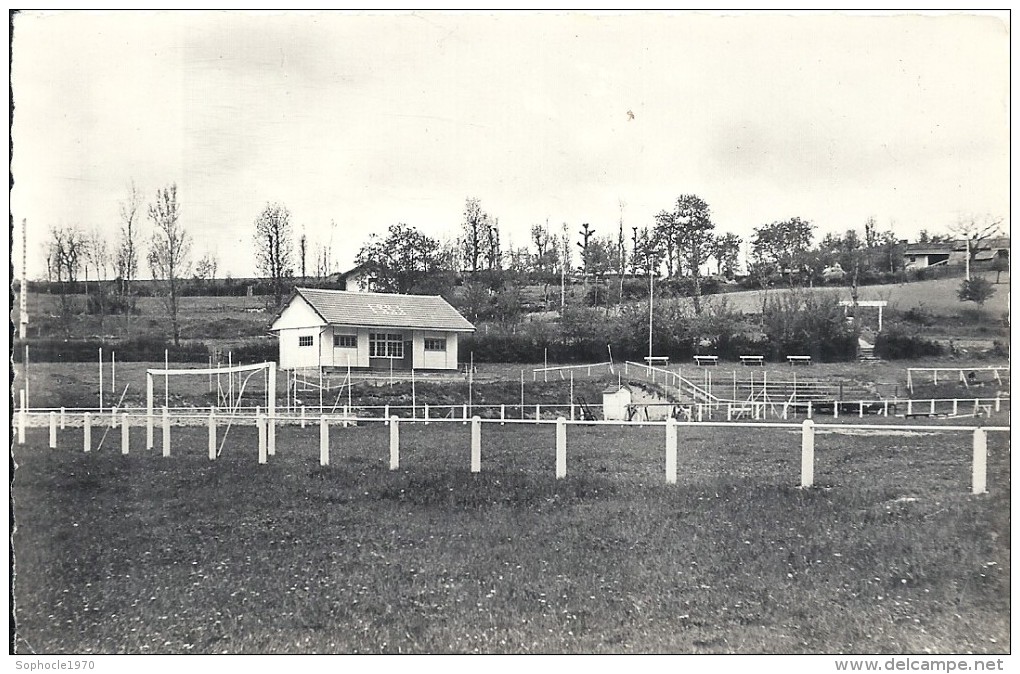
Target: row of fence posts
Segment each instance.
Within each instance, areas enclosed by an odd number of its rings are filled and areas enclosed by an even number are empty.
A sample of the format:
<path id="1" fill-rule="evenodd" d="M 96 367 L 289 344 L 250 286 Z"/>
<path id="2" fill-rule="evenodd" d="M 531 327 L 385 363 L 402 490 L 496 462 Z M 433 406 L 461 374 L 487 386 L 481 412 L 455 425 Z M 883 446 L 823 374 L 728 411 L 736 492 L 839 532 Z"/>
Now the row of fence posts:
<path id="1" fill-rule="evenodd" d="M 982 427 L 973 430 L 972 489 L 973 494 L 985 493 L 987 484 L 987 433 Z M 807 418 L 801 425 L 801 487 L 813 487 L 814 469 L 815 423 Z M 665 423 L 665 470 L 667 483 L 675 484 L 677 480 L 678 425 L 675 419 L 669 417 Z M 272 430 L 273 419 L 261 413 L 256 416 L 258 440 L 258 464 L 266 464 L 269 456 L 275 456 L 275 434 Z M 555 472 L 557 480 L 567 476 L 566 450 L 566 436 L 567 420 L 562 416 L 557 418 L 555 439 L 556 465 Z M 481 418 L 475 415 L 471 420 L 470 460 L 471 472 L 476 473 L 481 471 Z M 392 416 L 386 422 L 389 427 L 389 468 L 394 471 L 399 468 L 399 437 L 400 417 Z M 329 420 L 326 415 L 320 415 L 320 466 L 330 465 Z M 216 411 L 210 410 L 208 417 L 208 454 L 210 461 L 217 458 Z M 171 453 L 169 411 L 165 406 L 162 411 L 162 456 L 169 457 Z M 83 437 L 84 453 L 92 450 L 92 413 L 86 412 L 83 416 Z M 129 418 L 125 412 L 120 418 L 122 454 L 127 455 L 129 451 L 130 427 Z M 57 448 L 57 412 L 49 412 L 49 449 Z M 18 444 L 25 444 L 25 411 L 21 409 L 18 432 Z M 65 427 L 62 413 L 60 427 Z M 117 425 L 115 418 L 111 426 Z"/>

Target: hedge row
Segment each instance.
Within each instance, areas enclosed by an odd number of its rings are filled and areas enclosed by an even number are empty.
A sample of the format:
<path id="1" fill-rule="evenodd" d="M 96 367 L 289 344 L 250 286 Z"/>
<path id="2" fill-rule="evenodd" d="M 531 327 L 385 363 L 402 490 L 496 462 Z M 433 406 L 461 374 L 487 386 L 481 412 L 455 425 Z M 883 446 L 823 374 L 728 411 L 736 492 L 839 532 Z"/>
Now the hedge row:
<path id="1" fill-rule="evenodd" d="M 127 340 L 111 340 L 93 339 L 81 340 L 35 339 L 23 341 L 16 340 L 12 349 L 12 357 L 15 362 L 22 362 L 24 357 L 24 345 L 29 345 L 29 358 L 31 362 L 94 362 L 98 360 L 99 348 L 103 349 L 104 359 L 109 359 L 114 351 L 119 362 L 161 362 L 166 357 L 173 363 L 208 363 L 210 356 L 226 362 L 226 354 L 200 341 L 189 341 L 177 346 L 168 341 L 142 337 Z M 231 356 L 234 363 L 249 363 L 276 360 L 279 354 L 276 339 L 252 340 L 231 348 Z"/>

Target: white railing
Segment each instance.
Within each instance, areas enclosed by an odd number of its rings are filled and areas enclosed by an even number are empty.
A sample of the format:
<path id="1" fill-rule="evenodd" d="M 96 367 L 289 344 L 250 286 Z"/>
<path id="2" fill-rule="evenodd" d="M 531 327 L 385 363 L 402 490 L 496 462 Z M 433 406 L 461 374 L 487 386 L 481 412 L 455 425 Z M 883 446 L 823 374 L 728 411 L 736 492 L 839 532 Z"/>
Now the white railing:
<path id="1" fill-rule="evenodd" d="M 782 419 L 800 415 L 810 418 L 820 415 L 863 417 L 869 415 L 914 417 L 921 416 L 972 416 L 989 412 L 1001 412 L 1004 405 L 1008 408 L 1010 398 L 998 396 L 983 398 L 869 399 L 788 401 L 726 401 L 713 396 L 706 402 L 690 404 L 671 402 L 633 403 L 631 408 L 660 408 L 688 410 L 708 419 L 725 411 L 727 419 L 736 419 L 748 413 L 760 418 L 769 414 Z M 577 403 L 494 404 L 490 403 L 432 404 L 418 403 L 411 405 L 338 405 L 277 407 L 274 414 L 280 420 L 305 420 L 323 415 L 359 416 L 378 419 L 395 415 L 414 420 L 438 420 L 444 418 L 464 421 L 476 415 L 503 420 L 530 420 L 555 417 L 562 414 L 572 421 L 579 416 L 581 405 Z M 14 412 L 17 420 L 23 410 L 34 423 L 40 414 L 57 413 L 63 425 L 68 417 L 75 419 L 87 412 L 95 419 L 113 419 L 124 413 L 134 416 L 146 416 L 146 407 L 78 408 L 17 408 Z M 222 418 L 252 419 L 269 411 L 261 406 L 226 408 L 208 407 L 167 408 L 175 418 L 204 417 L 211 411 Z M 603 412 L 603 404 L 587 404 L 588 409 Z M 701 395 L 711 395 L 699 388 Z"/>
<path id="2" fill-rule="evenodd" d="M 928 372 L 932 373 L 932 380 L 933 385 L 938 385 L 940 372 L 957 374 L 954 380 L 962 383 L 969 388 L 970 384 L 968 376 L 963 373 L 987 372 L 991 372 L 995 381 L 1002 385 L 1003 383 L 999 372 L 1004 372 L 1008 378 L 1010 371 L 1009 366 L 1003 367 L 917 367 L 907 368 L 907 385 L 910 392 L 913 392 L 913 387 L 914 383 L 913 378 L 914 373 L 924 373 Z M 948 379 L 953 382 L 954 377 L 950 376 Z"/>
<path id="3" fill-rule="evenodd" d="M 809 418 L 800 423 L 696 422 L 668 418 L 662 422 L 645 422 L 640 425 L 663 426 L 665 430 L 665 450 L 666 482 L 672 484 L 677 482 L 677 434 L 679 428 L 687 426 L 726 428 L 772 429 L 800 429 L 801 441 L 800 487 L 808 488 L 814 485 L 814 438 L 818 429 L 831 429 L 835 432 L 854 430 L 894 433 L 908 430 L 935 433 L 972 433 L 972 494 L 982 494 L 987 492 L 987 432 L 1011 432 L 1008 426 L 883 425 L 871 424 L 817 424 Z M 399 426 L 408 421 L 395 416 L 386 418 L 340 417 L 319 415 L 320 465 L 327 466 L 330 461 L 329 431 L 332 424 L 344 426 L 362 423 L 383 423 L 389 427 L 390 470 L 399 468 Z M 571 422 L 561 416 L 554 420 L 537 419 L 534 423 L 556 425 L 556 479 L 567 476 L 567 426 L 586 426 L 609 425 L 634 427 L 629 422 L 576 420 Z M 121 431 L 121 453 L 127 455 L 130 451 L 131 415 L 123 414 L 108 427 L 97 446 L 92 443 L 92 413 L 83 412 L 83 451 L 87 453 L 101 449 L 109 431 L 119 424 Z M 254 419 L 258 430 L 258 464 L 264 464 L 275 454 L 276 432 L 280 418 L 260 414 Z M 471 472 L 481 471 L 481 424 L 531 423 L 519 419 L 483 420 L 478 415 L 471 417 Z M 224 429 L 223 440 L 217 447 L 219 421 L 213 410 L 206 415 L 176 415 L 178 420 L 185 417 L 205 420 L 208 425 L 208 456 L 211 461 L 218 458 L 230 429 L 229 425 Z M 164 457 L 171 457 L 171 416 L 167 408 L 163 408 L 161 416 L 162 433 L 161 450 Z M 33 416 L 45 416 L 49 422 L 49 448 L 58 448 L 56 412 L 45 414 L 33 412 Z M 19 415 L 18 444 L 25 444 L 25 418 L 29 413 L 22 411 Z M 145 448 L 153 450 L 152 415 L 145 415 L 148 430 Z M 433 419 L 435 423 L 462 421 L 450 419 Z"/>

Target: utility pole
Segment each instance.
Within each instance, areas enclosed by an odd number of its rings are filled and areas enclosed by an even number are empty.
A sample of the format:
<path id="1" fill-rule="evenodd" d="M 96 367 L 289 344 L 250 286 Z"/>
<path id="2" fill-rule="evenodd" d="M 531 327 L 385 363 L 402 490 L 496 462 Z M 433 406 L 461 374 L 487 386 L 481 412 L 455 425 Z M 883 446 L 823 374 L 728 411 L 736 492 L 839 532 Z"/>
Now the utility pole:
<path id="1" fill-rule="evenodd" d="M 19 338 L 23 340 L 27 338 L 28 319 L 27 304 L 28 279 L 27 270 L 27 219 L 23 219 L 22 224 L 22 272 L 20 288 L 19 319 Z"/>

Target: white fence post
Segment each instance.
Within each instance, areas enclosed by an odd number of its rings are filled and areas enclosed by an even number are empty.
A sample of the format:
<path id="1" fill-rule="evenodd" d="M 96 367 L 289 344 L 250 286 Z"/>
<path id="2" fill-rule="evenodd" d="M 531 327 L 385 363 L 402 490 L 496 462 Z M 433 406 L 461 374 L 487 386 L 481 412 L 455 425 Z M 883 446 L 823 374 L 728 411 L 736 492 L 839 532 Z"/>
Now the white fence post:
<path id="1" fill-rule="evenodd" d="M 163 408 L 163 421 L 162 444 L 162 454 L 165 458 L 170 456 L 170 428 L 169 409 L 165 405 Z"/>
<path id="2" fill-rule="evenodd" d="M 25 393 L 23 389 L 21 392 L 21 406 L 18 413 L 18 424 L 17 428 L 18 444 L 22 445 L 25 444 L 26 413 L 25 406 Z"/>
<path id="3" fill-rule="evenodd" d="M 732 420 L 732 403 L 727 403 L 727 414 L 726 418 L 728 422 Z"/>
<path id="4" fill-rule="evenodd" d="M 423 406 L 424 425 L 429 425 L 429 406 L 426 402 Z"/>
<path id="5" fill-rule="evenodd" d="M 562 417 L 558 417 L 556 423 L 556 479 L 566 478 L 566 420 Z"/>
<path id="6" fill-rule="evenodd" d="M 912 399 L 908 399 L 907 402 L 907 411 L 906 413 L 908 417 L 912 416 L 913 412 L 912 401 Z"/>
<path id="7" fill-rule="evenodd" d="M 501 404 L 500 407 L 500 419 L 501 425 L 505 425 L 505 404 Z"/>
<path id="8" fill-rule="evenodd" d="M 953 402 L 952 411 L 952 415 L 955 416 L 958 414 L 958 399 L 953 398 Z"/>
<path id="9" fill-rule="evenodd" d="M 934 416 L 936 409 L 936 403 L 935 399 L 931 399 L 930 404 L 930 414 Z"/>
<path id="10" fill-rule="evenodd" d="M 49 414 L 49 448 L 56 448 L 57 436 L 56 413 L 51 411 Z"/>
<path id="11" fill-rule="evenodd" d="M 987 492 L 987 486 L 986 482 L 987 474 L 986 468 L 987 460 L 987 435 L 985 429 L 979 428 L 974 430 L 973 439 L 973 447 L 972 494 L 982 494 Z"/>
<path id="12" fill-rule="evenodd" d="M 813 408 L 812 401 L 808 399 L 807 404 L 807 419 L 811 419 L 813 415 Z"/>
<path id="13" fill-rule="evenodd" d="M 535 408 L 535 414 L 536 424 L 538 424 L 540 420 L 541 412 L 540 405 L 536 403 Z"/>
<path id="14" fill-rule="evenodd" d="M 834 403 L 833 412 L 833 419 L 838 418 L 839 412 L 839 401 L 835 399 Z"/>
<path id="15" fill-rule="evenodd" d="M 801 487 L 811 487 L 813 484 L 814 462 L 814 422 L 808 418 L 802 425 L 802 454 L 801 477 Z"/>
<path id="16" fill-rule="evenodd" d="M 864 414 L 864 402 L 860 400 L 859 405 L 859 418 L 863 418 Z"/>
<path id="17" fill-rule="evenodd" d="M 154 389 L 153 382 L 153 375 L 146 373 L 146 384 L 147 390 L 146 397 L 147 401 L 146 426 L 146 449 L 152 449 L 154 446 L 154 423 L 153 400 Z"/>
<path id="18" fill-rule="evenodd" d="M 468 413 L 468 407 L 465 403 L 463 406 L 462 413 L 462 423 L 467 425 L 469 411 Z"/>
<path id="19" fill-rule="evenodd" d="M 270 407 L 268 411 L 267 424 L 267 434 L 268 456 L 275 456 L 276 452 L 276 424 L 275 407 Z"/>
<path id="20" fill-rule="evenodd" d="M 83 422 L 84 426 L 83 435 L 84 452 L 87 453 L 91 451 L 91 413 L 85 412 L 83 416 Z"/>
<path id="21" fill-rule="evenodd" d="M 300 411 L 300 425 L 301 429 L 306 428 L 306 410 L 305 406 L 301 406 Z"/>
<path id="22" fill-rule="evenodd" d="M 129 451 L 130 437 L 130 425 L 128 413 L 123 413 L 121 421 L 121 444 L 122 446 L 121 451 L 123 455 L 128 455 Z"/>
<path id="23" fill-rule="evenodd" d="M 66 410 L 63 406 L 60 409 L 60 430 L 64 430 L 66 426 Z"/>
<path id="24" fill-rule="evenodd" d="M 216 429 L 215 408 L 210 407 L 208 421 L 208 455 L 210 460 L 216 460 Z"/>
<path id="25" fill-rule="evenodd" d="M 995 405 L 995 412 L 1000 412 L 1001 410 L 1001 392 L 996 392 Z"/>
<path id="26" fill-rule="evenodd" d="M 394 416 L 389 420 L 390 432 L 390 470 L 397 470 L 399 467 L 399 424 L 398 417 Z"/>
<path id="27" fill-rule="evenodd" d="M 387 425 L 389 425 L 390 421 L 390 413 L 389 406 L 388 404 L 384 406 L 384 412 L 383 416 L 385 421 L 383 422 Z"/>
<path id="28" fill-rule="evenodd" d="M 672 417 L 667 417 L 665 426 L 666 432 L 666 456 L 665 460 L 666 472 L 666 483 L 675 485 L 677 477 L 677 425 L 676 420 Z"/>
<path id="29" fill-rule="evenodd" d="M 321 414 L 320 419 L 320 466 L 328 466 L 330 461 L 329 450 L 329 429 L 327 417 Z"/>
<path id="30" fill-rule="evenodd" d="M 476 473 L 480 472 L 481 464 L 481 428 L 480 417 L 476 415 L 472 418 L 471 431 L 471 472 Z"/>
<path id="31" fill-rule="evenodd" d="M 117 421 L 118 417 L 117 412 L 118 409 L 117 406 L 112 406 L 111 409 L 110 425 L 113 429 L 117 427 Z"/>
<path id="32" fill-rule="evenodd" d="M 266 428 L 266 421 L 264 416 L 260 412 L 256 417 L 256 423 L 258 439 L 258 464 L 267 464 L 267 451 Z"/>

